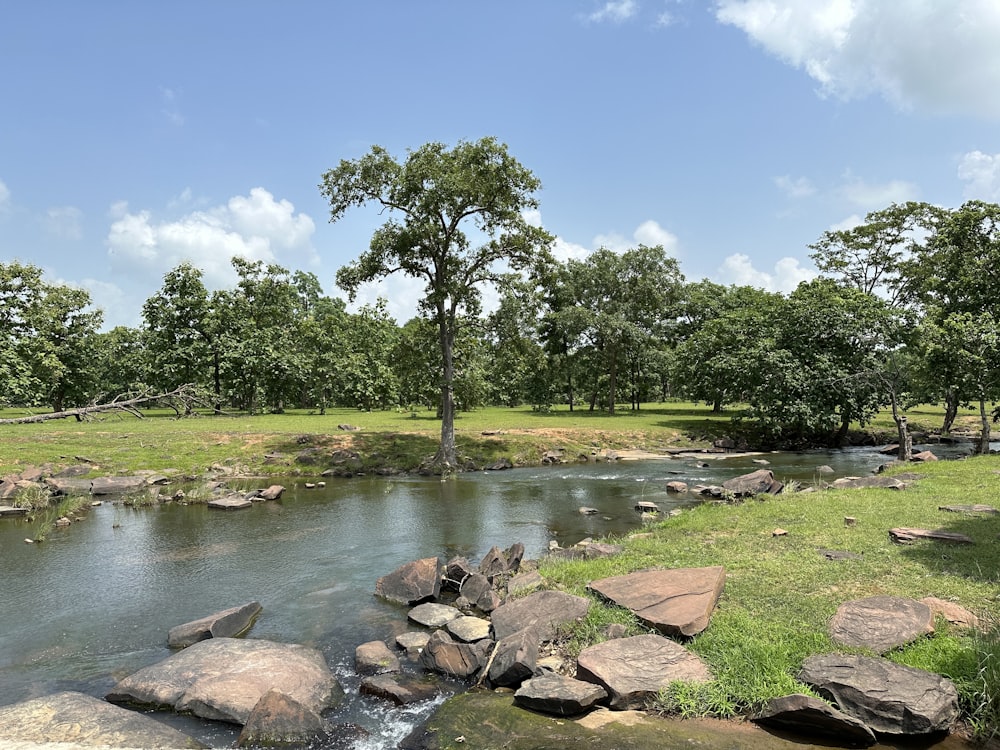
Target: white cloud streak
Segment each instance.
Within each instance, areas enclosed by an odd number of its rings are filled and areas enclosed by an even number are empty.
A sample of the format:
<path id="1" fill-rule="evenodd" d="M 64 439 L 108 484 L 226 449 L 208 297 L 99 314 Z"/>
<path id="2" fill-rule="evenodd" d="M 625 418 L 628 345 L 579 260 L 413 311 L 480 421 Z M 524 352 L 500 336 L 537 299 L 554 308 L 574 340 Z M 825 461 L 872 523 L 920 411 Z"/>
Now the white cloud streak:
<path id="1" fill-rule="evenodd" d="M 597 23 L 609 22 L 616 23 L 621 23 L 630 19 L 638 12 L 638 3 L 633 0 L 612 0 L 605 3 L 602 7 L 590 14 L 587 18 L 590 22 Z"/>
<path id="2" fill-rule="evenodd" d="M 776 262 L 772 271 L 763 271 L 755 268 L 750 258 L 746 254 L 739 253 L 727 256 L 717 271 L 716 279 L 718 283 L 760 288 L 768 291 L 789 293 L 794 290 L 800 282 L 810 280 L 818 275 L 813 271 L 803 267 L 798 259 L 787 257 L 782 258 Z"/>
<path id="3" fill-rule="evenodd" d="M 965 154 L 960 161 L 958 169 L 958 177 L 965 182 L 964 196 L 968 199 L 977 199 L 992 202 L 1000 202 L 1000 153 L 990 155 L 977 150 Z"/>

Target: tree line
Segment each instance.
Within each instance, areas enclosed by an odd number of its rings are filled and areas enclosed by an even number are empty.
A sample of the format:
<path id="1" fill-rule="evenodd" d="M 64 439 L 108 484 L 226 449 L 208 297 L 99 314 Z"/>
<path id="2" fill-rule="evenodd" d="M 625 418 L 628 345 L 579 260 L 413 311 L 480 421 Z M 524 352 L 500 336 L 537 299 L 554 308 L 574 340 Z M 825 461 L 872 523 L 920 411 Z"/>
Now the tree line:
<path id="1" fill-rule="evenodd" d="M 874 211 L 852 229 L 825 231 L 809 249 L 821 275 L 787 294 L 687 279 L 661 246 L 595 251 L 582 260 L 556 261 L 548 250 L 552 238 L 523 219 L 539 183 L 492 138 L 454 147 L 428 144 L 399 162 L 380 149 L 325 173 L 321 186 L 335 222 L 347 209 L 374 201 L 392 215 L 373 237 L 370 250 L 338 273 L 338 285 L 352 295 L 360 284 L 400 271 L 427 282 L 419 316 L 400 324 L 388 315 L 384 301 L 349 312 L 343 299 L 326 295 L 314 274 L 235 257 L 236 286 L 210 293 L 197 266 L 184 262 L 165 274 L 161 288 L 143 304 L 140 325 L 100 331 L 102 319 L 84 290 L 47 282 L 39 268 L 18 261 L 0 264 L 0 405 L 65 409 L 148 388 L 166 392 L 191 382 L 217 412 L 279 412 L 287 408 L 437 409 L 446 424 L 455 411 L 490 405 L 605 410 L 609 413 L 675 397 L 707 402 L 716 408 L 733 407 L 763 445 L 842 444 L 852 423 L 865 424 L 886 407 L 905 425 L 900 409 L 915 403 L 944 403 L 943 432 L 950 431 L 960 406 L 976 406 L 982 422 L 981 448 L 988 449 L 993 404 L 1000 395 L 1000 320 L 993 306 L 1000 293 L 1000 206 L 976 200 L 951 209 L 913 202 Z M 487 281 L 500 293 L 496 309 L 483 313 L 480 295 Z"/>

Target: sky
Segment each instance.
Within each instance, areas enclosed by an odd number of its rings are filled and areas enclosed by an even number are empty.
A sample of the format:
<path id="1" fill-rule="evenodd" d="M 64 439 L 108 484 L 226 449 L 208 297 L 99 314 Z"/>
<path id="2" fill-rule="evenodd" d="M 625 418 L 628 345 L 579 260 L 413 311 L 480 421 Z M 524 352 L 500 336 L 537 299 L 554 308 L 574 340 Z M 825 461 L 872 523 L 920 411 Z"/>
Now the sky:
<path id="1" fill-rule="evenodd" d="M 318 186 L 325 171 L 381 145 L 398 158 L 428 142 L 453 144 L 493 135 L 542 182 L 533 219 L 557 237 L 554 251 L 560 259 L 584 257 L 595 249 L 663 245 L 689 281 L 704 279 L 786 292 L 816 274 L 809 248 L 825 231 L 854 226 L 869 212 L 911 199 L 955 208 L 968 199 L 1000 202 L 1000 4 L 992 0 L 511 0 L 500 2 L 377 0 L 358 2 L 233 0 L 148 2 L 128 0 L 10 0 L 0 31 L 0 263 L 17 260 L 42 267 L 50 281 L 84 287 L 105 313 L 105 327 L 140 324 L 142 303 L 161 286 L 165 272 L 186 260 L 202 269 L 209 289 L 233 286 L 232 255 L 316 273 L 327 294 L 338 295 L 335 272 L 366 250 L 373 231 L 386 219 L 372 207 L 355 208 L 334 225 Z M 358 304 L 384 297 L 399 323 L 412 316 L 421 288 L 417 281 L 394 277 L 361 291 Z"/>

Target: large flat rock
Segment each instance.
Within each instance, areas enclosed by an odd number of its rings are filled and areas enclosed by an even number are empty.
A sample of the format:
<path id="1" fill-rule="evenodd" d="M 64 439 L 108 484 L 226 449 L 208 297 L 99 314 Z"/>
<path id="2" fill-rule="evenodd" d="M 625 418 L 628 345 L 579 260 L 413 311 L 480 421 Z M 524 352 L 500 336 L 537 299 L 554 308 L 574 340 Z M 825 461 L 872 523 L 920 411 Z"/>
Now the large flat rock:
<path id="1" fill-rule="evenodd" d="M 517 599 L 499 607 L 491 613 L 495 639 L 499 640 L 529 627 L 534 629 L 542 642 L 554 639 L 559 626 L 574 622 L 585 617 L 589 609 L 590 602 L 587 598 L 556 591 L 546 590 L 533 593 L 521 599 Z"/>
<path id="2" fill-rule="evenodd" d="M 714 567 L 639 571 L 631 574 L 602 579 L 591 583 L 589 589 L 620 606 L 630 609 L 643 621 L 666 635 L 678 637 L 691 637 L 706 628 L 725 583 L 725 570 L 720 565 Z"/>
<path id="3" fill-rule="evenodd" d="M 262 610 L 261 604 L 255 601 L 223 610 L 202 618 L 171 628 L 168 633 L 168 645 L 175 648 L 183 648 L 208 638 L 237 637 L 245 634 L 250 629 Z"/>
<path id="4" fill-rule="evenodd" d="M 576 678 L 601 685 L 610 695 L 610 706 L 618 710 L 644 707 L 647 701 L 672 682 L 707 682 L 712 678 L 707 666 L 697 655 L 670 639 L 658 635 L 648 634 L 606 641 L 584 649 L 578 657 Z"/>
<path id="5" fill-rule="evenodd" d="M 431 557 L 405 563 L 394 571 L 378 579 L 375 588 L 376 595 L 393 602 L 406 605 L 413 605 L 436 599 L 440 593 L 444 571 L 444 567 L 438 557 Z"/>
<path id="6" fill-rule="evenodd" d="M 831 638 L 837 643 L 843 646 L 868 648 L 877 653 L 881 654 L 934 632 L 933 615 L 929 605 L 912 599 L 887 596 L 878 596 L 842 603 L 832 619 L 829 626 Z"/>
<path id="7" fill-rule="evenodd" d="M 119 682 L 106 697 L 115 703 L 133 703 L 190 712 L 204 718 L 244 725 L 250 712 L 264 694 L 273 689 L 282 692 L 317 713 L 335 704 L 342 695 L 341 688 L 320 652 L 303 646 L 260 640 L 214 638 L 196 643 L 158 663 L 139 671 Z"/>
<path id="8" fill-rule="evenodd" d="M 7 742 L 42 743 L 72 743 L 74 747 L 169 748 L 199 748 L 204 746 L 181 732 L 146 716 L 81 693 L 68 691 L 7 706 L 0 707 L 0 746 L 7 746 Z"/>
<path id="9" fill-rule="evenodd" d="M 925 735 L 948 731 L 959 716 L 957 690 L 951 681 L 939 675 L 890 662 L 884 659 L 852 655 L 827 654 L 807 658 L 798 676 L 799 680 L 813 687 L 824 697 L 835 702 L 842 712 L 861 721 L 877 733 L 893 735 Z"/>
<path id="10" fill-rule="evenodd" d="M 765 708 L 751 719 L 766 726 L 787 730 L 806 737 L 818 736 L 837 741 L 838 745 L 854 747 L 867 747 L 876 743 L 876 736 L 866 724 L 838 710 L 822 700 L 801 694 L 794 694 L 771 700 Z"/>
<path id="11" fill-rule="evenodd" d="M 582 681 L 566 676 L 549 673 L 544 673 L 523 683 L 515 693 L 515 703 L 529 709 L 559 716 L 576 716 L 589 710 L 607 697 L 607 692 L 603 687 L 592 682 Z"/>

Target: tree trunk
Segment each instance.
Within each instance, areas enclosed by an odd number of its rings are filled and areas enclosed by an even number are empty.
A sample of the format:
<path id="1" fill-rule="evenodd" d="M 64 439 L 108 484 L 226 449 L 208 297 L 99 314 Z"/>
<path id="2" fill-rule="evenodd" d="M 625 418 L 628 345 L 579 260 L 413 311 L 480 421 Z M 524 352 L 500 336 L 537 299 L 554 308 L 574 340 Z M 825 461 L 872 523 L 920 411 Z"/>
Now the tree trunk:
<path id="1" fill-rule="evenodd" d="M 912 458 L 912 437 L 908 431 L 907 417 L 899 413 L 895 392 L 891 392 L 891 403 L 893 419 L 897 427 L 898 435 L 898 444 L 899 446 L 897 456 L 899 460 L 909 462 Z"/>
<path id="2" fill-rule="evenodd" d="M 616 401 L 617 373 L 617 360 L 613 355 L 612 357 L 609 370 L 609 385 L 608 389 L 609 405 L 609 415 L 613 417 L 615 413 Z"/>
<path id="3" fill-rule="evenodd" d="M 717 397 L 713 402 L 712 413 L 717 414 L 722 414 L 722 403 L 721 398 Z"/>
<path id="4" fill-rule="evenodd" d="M 847 442 L 847 438 L 851 420 L 849 412 L 845 411 L 841 417 L 841 423 L 835 437 L 835 446 L 838 448 L 843 448 Z"/>
<path id="5" fill-rule="evenodd" d="M 981 397 L 979 401 L 981 422 L 981 433 L 977 453 L 983 455 L 989 454 L 990 450 L 991 427 L 985 404 L 985 399 Z"/>
<path id="6" fill-rule="evenodd" d="M 945 393 L 945 412 L 944 419 L 941 430 L 944 435 L 950 434 L 952 427 L 957 416 L 958 408 L 958 398 L 957 394 L 953 388 L 948 388 Z"/>
<path id="7" fill-rule="evenodd" d="M 453 351 L 454 335 L 454 315 L 446 315 L 443 307 L 439 306 L 438 313 L 439 337 L 442 359 L 442 375 L 440 409 L 442 423 L 439 449 L 433 460 L 434 467 L 444 473 L 450 473 L 458 468 L 454 421 L 455 414 L 454 393 L 454 355 Z"/>
<path id="8" fill-rule="evenodd" d="M 220 354 L 218 348 L 213 348 L 213 380 L 215 399 L 214 410 L 216 414 L 221 414 L 222 410 L 221 381 L 221 373 Z"/>

